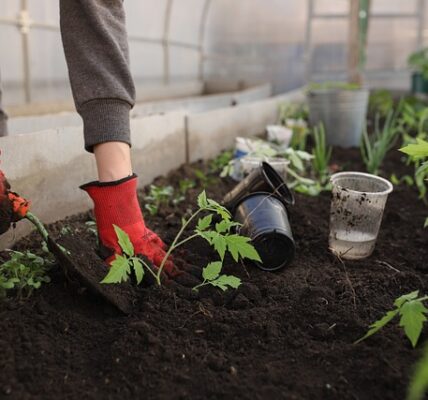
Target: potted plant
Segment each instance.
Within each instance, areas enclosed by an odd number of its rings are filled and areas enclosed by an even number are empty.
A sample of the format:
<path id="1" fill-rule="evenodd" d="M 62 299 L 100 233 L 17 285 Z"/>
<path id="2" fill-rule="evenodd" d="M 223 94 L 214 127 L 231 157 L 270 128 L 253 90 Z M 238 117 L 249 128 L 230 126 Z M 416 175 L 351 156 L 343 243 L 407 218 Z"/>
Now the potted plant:
<path id="1" fill-rule="evenodd" d="M 358 84 L 354 83 L 338 82 L 327 82 L 323 83 L 314 83 L 309 86 L 307 92 L 307 98 L 309 109 L 309 119 L 311 126 L 316 126 L 322 123 L 326 132 L 326 139 L 328 144 L 344 147 L 354 147 L 360 144 L 362 134 L 366 119 L 369 95 L 368 89 L 362 87 Z"/>
<path id="2" fill-rule="evenodd" d="M 412 69 L 411 84 L 411 88 L 412 92 L 416 94 L 418 93 L 427 94 L 428 92 L 428 48 L 424 48 L 413 53 L 409 56 L 408 61 L 408 66 Z"/>

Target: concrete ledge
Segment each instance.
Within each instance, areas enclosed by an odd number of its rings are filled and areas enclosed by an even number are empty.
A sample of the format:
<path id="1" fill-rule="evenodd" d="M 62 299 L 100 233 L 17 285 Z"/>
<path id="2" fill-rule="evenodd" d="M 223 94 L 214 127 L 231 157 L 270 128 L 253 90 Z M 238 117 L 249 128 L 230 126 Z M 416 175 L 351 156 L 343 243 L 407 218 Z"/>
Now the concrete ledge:
<path id="1" fill-rule="evenodd" d="M 132 138 L 133 146 L 132 150 L 134 169 L 139 176 L 139 186 L 146 185 L 159 175 L 164 175 L 188 161 L 214 157 L 222 150 L 232 147 L 236 136 L 252 136 L 262 133 L 266 125 L 277 121 L 278 104 L 284 101 L 299 102 L 304 100 L 303 91 L 295 91 L 284 95 L 230 107 L 190 114 L 186 112 L 173 112 L 163 115 L 136 117 L 131 120 Z M 4 137 L 0 137 L 1 167 L 6 173 L 14 190 L 32 201 L 34 213 L 40 217 L 43 222 L 49 223 L 90 209 L 91 203 L 86 194 L 77 187 L 83 183 L 96 179 L 96 168 L 93 156 L 83 151 L 83 136 L 81 127 L 64 127 L 59 129 L 53 129 Z M 16 230 L 0 236 L 0 250 L 9 247 L 17 240 L 29 232 L 31 227 L 25 222 L 19 222 Z M 269 88 L 264 86 L 259 92 L 251 90 L 245 93 L 247 99 L 267 95 Z"/>
<path id="2" fill-rule="evenodd" d="M 0 138 L 0 147 L 2 151 L 2 165 L 6 172 L 14 191 L 31 200 L 33 212 L 45 223 L 50 223 L 90 209 L 92 205 L 87 195 L 78 188 L 82 184 L 97 178 L 94 157 L 83 150 L 83 134 L 80 127 L 71 127 Z M 157 176 L 165 174 L 185 163 L 184 113 L 172 113 L 166 116 L 154 116 L 132 121 L 132 131 L 134 170 L 140 176 L 139 183 L 140 187 L 149 183 Z M 17 224 L 17 229 L 0 236 L 0 250 L 9 247 L 17 240 L 30 232 L 31 225 L 25 221 Z"/>
<path id="3" fill-rule="evenodd" d="M 162 114 L 176 111 L 181 112 L 193 113 L 216 109 L 229 107 L 233 105 L 246 103 L 262 99 L 267 98 L 271 95 L 271 84 L 265 84 L 253 87 L 237 92 L 196 96 L 193 94 L 199 94 L 202 88 L 195 83 L 194 92 L 190 92 L 191 87 L 182 87 L 189 91 L 180 94 L 183 96 L 192 94 L 192 97 L 184 97 L 173 99 L 137 103 L 131 113 L 131 118 L 136 118 L 156 114 Z M 33 115 L 10 118 L 8 122 L 9 132 L 12 135 L 71 126 L 81 126 L 82 122 L 78 114 L 74 111 L 51 114 L 39 115 Z M 177 94 L 181 93 L 176 89 Z"/>
<path id="4" fill-rule="evenodd" d="M 271 124 L 276 122 L 278 118 L 278 107 L 281 102 L 300 102 L 304 101 L 304 95 L 301 89 L 268 99 L 237 106 L 232 108 L 216 110 L 198 114 L 192 114 L 187 116 L 188 153 L 188 161 L 193 162 L 199 159 L 205 159 L 214 157 L 223 150 L 230 148 L 234 146 L 234 141 L 237 136 L 255 136 L 264 132 L 266 125 Z"/>

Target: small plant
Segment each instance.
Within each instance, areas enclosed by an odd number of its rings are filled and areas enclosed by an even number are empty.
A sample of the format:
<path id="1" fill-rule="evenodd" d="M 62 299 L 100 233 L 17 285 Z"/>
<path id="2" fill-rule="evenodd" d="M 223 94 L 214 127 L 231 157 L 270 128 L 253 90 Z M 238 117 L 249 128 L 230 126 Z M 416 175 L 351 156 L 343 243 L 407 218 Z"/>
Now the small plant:
<path id="1" fill-rule="evenodd" d="M 193 188 L 197 185 L 196 184 L 194 180 L 189 179 L 185 178 L 187 179 L 181 179 L 179 182 L 179 192 L 178 194 L 174 194 L 173 199 L 172 201 L 174 205 L 176 205 L 184 201 L 186 197 L 186 195 L 189 189 Z"/>
<path id="2" fill-rule="evenodd" d="M 428 313 L 428 309 L 423 305 L 423 301 L 427 300 L 428 296 L 418 297 L 420 291 L 415 291 L 399 297 L 394 302 L 395 309 L 389 311 L 380 319 L 372 324 L 368 332 L 361 338 L 354 343 L 358 343 L 366 339 L 376 333 L 393 319 L 397 316 L 400 316 L 399 326 L 403 328 L 406 335 L 410 341 L 413 347 L 415 347 L 419 338 L 423 327 L 423 323 L 427 320 L 426 315 Z"/>
<path id="3" fill-rule="evenodd" d="M 218 173 L 220 172 L 229 164 L 233 157 L 233 151 L 229 150 L 223 152 L 209 163 L 209 171 L 212 173 Z"/>
<path id="4" fill-rule="evenodd" d="M 238 227 L 239 224 L 231 220 L 231 215 L 228 210 L 213 200 L 207 198 L 204 190 L 198 197 L 197 203 L 199 208 L 189 216 L 187 220 L 183 218 L 181 228 L 174 239 L 160 265 L 156 273 L 152 271 L 145 261 L 140 259 L 141 262 L 134 264 L 139 256 L 134 254 L 134 249 L 126 233 L 115 228 L 124 256 L 116 255 L 117 262 L 112 272 L 111 269 L 102 283 L 119 283 L 128 279 L 132 269 L 134 269 L 137 279 L 137 283 L 140 283 L 144 275 L 143 265 L 150 271 L 155 278 L 158 285 L 161 285 L 161 278 L 163 269 L 167 261 L 174 250 L 191 240 L 200 237 L 207 241 L 218 253 L 222 263 L 226 253 L 230 253 L 232 257 L 236 262 L 240 259 L 245 258 L 256 261 L 261 261 L 260 257 L 248 237 L 241 236 L 232 232 L 232 228 Z M 182 235 L 190 225 L 202 212 L 208 212 L 209 214 L 198 219 L 196 226 L 193 230 L 193 234 L 182 240 Z M 212 227 L 213 215 L 217 215 L 220 220 Z M 215 267 L 211 266 L 208 271 Z"/>
<path id="5" fill-rule="evenodd" d="M 220 274 L 222 269 L 222 261 L 210 262 L 202 271 L 203 282 L 192 289 L 196 291 L 200 288 L 207 285 L 211 285 L 225 291 L 230 287 L 235 289 L 239 287 L 241 283 L 240 279 L 234 276 L 222 274 Z"/>
<path id="6" fill-rule="evenodd" d="M 362 86 L 357 83 L 352 83 L 336 81 L 325 81 L 327 82 L 316 83 L 312 83 L 308 85 L 308 89 L 306 89 L 310 91 L 317 90 L 357 90 L 361 88 L 361 87 Z"/>
<path id="7" fill-rule="evenodd" d="M 217 181 L 217 178 L 205 173 L 205 172 L 200 169 L 194 169 L 193 172 L 197 180 L 200 182 L 201 186 L 205 188 L 213 184 Z"/>
<path id="8" fill-rule="evenodd" d="M 325 184 L 327 182 L 329 173 L 328 169 L 331 156 L 332 150 L 331 146 L 326 146 L 326 137 L 324 128 L 321 123 L 319 127 L 315 127 L 313 132 L 314 138 L 314 146 L 312 152 L 312 154 L 314 157 L 312 161 L 313 168 L 321 184 Z"/>
<path id="9" fill-rule="evenodd" d="M 377 90 L 373 91 L 370 95 L 369 102 L 369 110 L 372 115 L 378 114 L 382 117 L 386 117 L 391 110 L 392 110 L 394 105 L 394 101 L 391 92 L 388 90 L 382 89 L 384 90 Z"/>
<path id="10" fill-rule="evenodd" d="M 415 172 L 415 182 L 418 188 L 420 194 L 420 198 L 425 199 L 427 191 L 427 187 L 426 182 L 428 179 L 428 161 L 424 161 L 428 156 L 428 142 L 418 138 L 416 140 L 417 144 L 410 144 L 398 150 L 410 156 L 415 163 L 416 167 Z M 425 226 L 427 225 L 427 221 L 425 221 Z"/>
<path id="11" fill-rule="evenodd" d="M 375 130 L 370 138 L 367 132 L 367 129 L 364 130 L 360 149 L 363 160 L 369 173 L 377 175 L 386 154 L 395 144 L 399 131 L 396 125 L 396 114 L 391 110 L 388 114 L 382 128 L 380 126 L 380 117 L 378 113 L 375 118 Z"/>
<path id="12" fill-rule="evenodd" d="M 9 260 L 0 265 L 0 297 L 5 297 L 8 290 L 15 290 L 19 298 L 28 297 L 32 294 L 33 290 L 40 288 L 43 283 L 49 283 L 50 279 L 47 273 L 51 267 L 52 263 L 46 260 L 42 257 L 36 255 L 28 251 L 23 252 L 15 251 L 10 251 L 11 256 Z"/>
<path id="13" fill-rule="evenodd" d="M 287 122 L 287 119 L 300 120 L 308 120 L 308 109 L 306 104 L 300 103 L 302 104 L 296 103 L 282 103 L 279 107 L 279 123 L 285 126 Z"/>
<path id="14" fill-rule="evenodd" d="M 115 225 L 113 225 L 118 241 L 119 246 L 122 250 L 123 255 L 116 254 L 116 256 L 112 263 L 108 273 L 101 282 L 105 284 L 127 282 L 133 271 L 138 285 L 140 284 L 144 277 L 145 272 L 143 266 L 144 261 L 134 254 L 134 247 L 127 234 L 122 229 Z M 148 266 L 147 265 L 147 270 L 156 276 Z"/>
<path id="15" fill-rule="evenodd" d="M 426 343 L 422 352 L 422 356 L 415 366 L 410 382 L 406 399 L 409 400 L 422 400 L 424 397 L 424 395 L 428 389 L 428 343 Z"/>
<path id="16" fill-rule="evenodd" d="M 413 70 L 422 74 L 425 79 L 428 79 L 428 48 L 424 48 L 413 53 L 408 57 L 408 64 Z"/>
<path id="17" fill-rule="evenodd" d="M 98 237 L 98 233 L 96 223 L 95 221 L 89 220 L 91 221 L 86 221 L 85 224 L 87 231 L 96 237 Z"/>
<path id="18" fill-rule="evenodd" d="M 159 211 L 160 207 L 163 205 L 167 205 L 171 199 L 174 191 L 172 186 L 161 187 L 154 185 L 150 185 L 150 189 L 149 194 L 145 198 L 146 201 L 145 208 L 149 211 L 150 215 L 156 215 Z"/>

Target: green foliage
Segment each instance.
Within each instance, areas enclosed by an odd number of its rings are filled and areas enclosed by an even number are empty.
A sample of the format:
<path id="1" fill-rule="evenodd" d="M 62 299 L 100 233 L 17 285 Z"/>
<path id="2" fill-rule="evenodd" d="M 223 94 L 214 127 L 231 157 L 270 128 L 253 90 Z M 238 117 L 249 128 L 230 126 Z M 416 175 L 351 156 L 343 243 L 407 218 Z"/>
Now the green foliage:
<path id="1" fill-rule="evenodd" d="M 316 173 L 320 183 L 325 184 L 328 180 L 329 173 L 328 169 L 332 151 L 332 147 L 326 145 L 326 137 L 324 128 L 321 123 L 319 127 L 315 127 L 313 132 L 314 138 L 314 146 L 311 154 L 315 157 L 312 160 L 314 172 Z"/>
<path id="2" fill-rule="evenodd" d="M 426 343 L 423 350 L 421 359 L 417 362 L 410 380 L 410 383 L 406 399 L 409 400 L 422 400 L 424 397 L 424 395 L 428 389 L 428 343 Z"/>
<path id="3" fill-rule="evenodd" d="M 0 297 L 5 297 L 8 290 L 14 290 L 19 298 L 28 297 L 32 294 L 33 290 L 40 288 L 43 283 L 49 283 L 50 279 L 47 274 L 53 262 L 27 251 L 23 252 L 15 251 L 10 251 L 11 256 L 9 260 L 0 265 Z"/>
<path id="4" fill-rule="evenodd" d="M 418 297 L 419 291 L 415 291 L 397 298 L 394 302 L 395 309 L 389 311 L 379 320 L 370 325 L 369 331 L 361 338 L 354 343 L 358 343 L 366 339 L 376 333 L 391 321 L 396 316 L 400 316 L 399 326 L 403 328 L 406 335 L 410 341 L 413 347 L 415 347 L 419 338 L 423 327 L 423 323 L 427 320 L 426 315 L 428 313 L 428 309 L 423 305 L 423 301 L 427 300 L 427 297 Z"/>
<path id="5" fill-rule="evenodd" d="M 335 81 L 325 81 L 327 82 L 315 83 L 311 83 L 309 84 L 307 89 L 308 91 L 329 90 L 357 90 L 361 88 L 360 84 L 354 83 Z"/>
<path id="6" fill-rule="evenodd" d="M 385 89 L 380 90 L 376 90 L 370 93 L 369 102 L 369 112 L 374 115 L 378 114 L 382 117 L 386 117 L 391 110 L 393 109 L 394 105 L 394 101 L 392 95 L 390 91 Z"/>
<path id="7" fill-rule="evenodd" d="M 158 213 L 159 209 L 162 205 L 168 205 L 172 197 L 174 191 L 172 186 L 161 187 L 154 185 L 150 185 L 150 189 L 149 194 L 145 198 L 146 202 L 145 207 L 151 215 L 155 215 Z"/>
<path id="8" fill-rule="evenodd" d="M 425 141 L 419 138 L 416 138 L 416 144 L 410 144 L 398 150 L 410 156 L 411 160 L 415 163 L 415 182 L 420 194 L 420 198 L 425 199 L 427 191 L 427 186 L 426 182 L 428 179 L 428 161 L 421 162 L 428 156 L 428 142 Z"/>
<path id="9" fill-rule="evenodd" d="M 218 156 L 210 162 L 209 167 L 209 171 L 212 173 L 219 173 L 229 164 L 233 157 L 233 151 L 231 150 L 226 150 L 228 151 L 224 151 Z"/>
<path id="10" fill-rule="evenodd" d="M 308 120 L 308 109 L 306 104 L 300 103 L 282 103 L 279 107 L 279 123 L 282 125 L 286 125 L 286 119 L 303 120 Z"/>
<path id="11" fill-rule="evenodd" d="M 138 285 L 140 284 L 144 277 L 145 272 L 143 266 L 143 265 L 147 268 L 149 272 L 152 272 L 149 266 L 141 259 L 134 254 L 134 247 L 127 234 L 127 233 L 117 226 L 113 224 L 118 241 L 118 243 L 123 253 L 122 255 L 117 254 L 111 265 L 108 273 L 100 283 L 108 284 L 119 283 L 128 281 L 133 271 Z"/>
<path id="12" fill-rule="evenodd" d="M 405 184 L 409 186 L 411 186 L 415 183 L 413 178 L 409 175 L 405 175 L 399 178 L 394 174 L 392 174 L 390 178 L 391 183 L 394 185 L 398 185 Z"/>
<path id="13" fill-rule="evenodd" d="M 89 232 L 96 237 L 98 237 L 98 235 L 97 226 L 95 221 L 89 220 L 91 221 L 86 221 L 85 224 L 87 231 Z"/>
<path id="14" fill-rule="evenodd" d="M 424 48 L 424 49 L 419 50 L 412 53 L 408 58 L 408 64 L 414 71 L 422 73 L 425 79 L 428 79 L 428 48 Z"/>
<path id="15" fill-rule="evenodd" d="M 211 176 L 209 173 L 207 174 L 203 171 L 200 169 L 194 169 L 193 172 L 197 180 L 198 180 L 202 187 L 206 188 L 213 184 L 217 183 L 217 179 L 215 176 Z"/>
<path id="16" fill-rule="evenodd" d="M 391 110 L 388 114 L 381 129 L 380 124 L 380 117 L 378 113 L 375 118 L 375 122 L 374 133 L 370 136 L 368 135 L 367 130 L 364 130 L 363 137 L 360 148 L 362 157 L 363 160 L 369 173 L 377 175 L 386 154 L 394 145 L 398 137 L 399 131 L 396 124 L 397 113 Z"/>
<path id="17" fill-rule="evenodd" d="M 197 290 L 201 287 L 208 285 L 211 285 L 219 288 L 225 292 L 229 287 L 236 289 L 241 285 L 241 280 L 237 277 L 229 275 L 221 274 L 222 266 L 222 261 L 210 262 L 204 269 L 202 273 L 203 281 L 202 283 L 194 287 L 193 290 Z"/>
<path id="18" fill-rule="evenodd" d="M 417 143 L 415 144 L 410 144 L 398 150 L 417 159 L 428 157 L 428 142 L 425 141 L 421 139 L 418 138 L 416 139 Z"/>
<path id="19" fill-rule="evenodd" d="M 134 248 L 127 234 L 114 224 L 114 228 L 118 239 L 118 243 L 123 252 L 122 256 L 117 254 L 115 259 L 112 263 L 108 273 L 101 283 L 120 283 L 128 280 L 133 270 L 138 284 L 144 279 L 144 266 L 154 276 L 158 284 L 161 285 L 161 277 L 162 271 L 166 262 L 174 250 L 185 243 L 197 237 L 204 238 L 217 252 L 221 259 L 220 264 L 222 264 L 226 252 L 229 252 L 235 261 L 245 258 L 257 261 L 261 261 L 257 252 L 253 246 L 249 243 L 250 239 L 232 232 L 232 229 L 239 226 L 239 224 L 231 220 L 231 215 L 228 210 L 212 199 L 208 199 L 204 190 L 197 198 L 198 209 L 187 219 L 183 219 L 181 228 L 177 234 L 165 255 L 156 273 L 140 258 L 134 254 Z M 236 279 L 222 275 L 210 280 L 218 283 L 209 283 L 222 289 L 226 286 L 232 286 Z M 203 212 L 208 214 L 198 219 L 192 234 L 186 238 L 181 240 L 182 236 L 186 228 Z M 217 214 L 219 221 L 212 227 L 213 216 Z"/>

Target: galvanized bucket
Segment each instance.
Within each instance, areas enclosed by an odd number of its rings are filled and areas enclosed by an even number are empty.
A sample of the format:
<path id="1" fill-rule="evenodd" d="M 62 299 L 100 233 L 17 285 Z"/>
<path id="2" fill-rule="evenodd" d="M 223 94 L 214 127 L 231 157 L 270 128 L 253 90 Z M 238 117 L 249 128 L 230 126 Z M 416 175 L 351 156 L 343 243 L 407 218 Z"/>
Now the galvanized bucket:
<path id="1" fill-rule="evenodd" d="M 310 125 L 315 126 L 322 122 L 326 132 L 326 137 L 328 144 L 343 147 L 352 147 L 360 145 L 361 137 L 366 121 L 369 92 L 367 89 L 344 90 L 342 89 L 319 89 L 308 91 L 307 96 L 309 112 Z"/>

